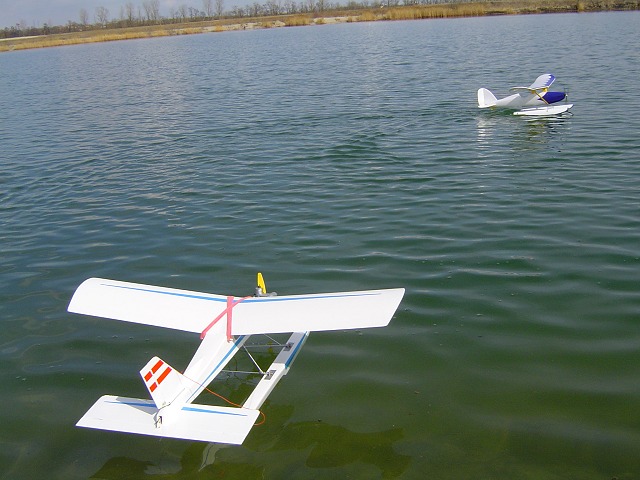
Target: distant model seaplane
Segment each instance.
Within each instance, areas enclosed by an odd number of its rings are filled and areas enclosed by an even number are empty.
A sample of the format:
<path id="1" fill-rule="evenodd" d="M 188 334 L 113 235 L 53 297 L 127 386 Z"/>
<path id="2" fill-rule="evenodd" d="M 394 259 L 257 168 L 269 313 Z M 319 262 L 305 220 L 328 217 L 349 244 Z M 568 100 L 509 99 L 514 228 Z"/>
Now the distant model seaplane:
<path id="1" fill-rule="evenodd" d="M 286 374 L 311 331 L 358 329 L 388 325 L 404 294 L 404 288 L 287 296 L 267 294 L 262 274 L 258 274 L 258 285 L 255 296 L 245 297 L 225 296 L 95 278 L 84 281 L 75 291 L 68 308 L 69 312 L 186 331 L 199 334 L 202 341 L 188 367 L 181 373 L 159 358 L 154 356 L 139 372 L 151 396 L 150 400 L 107 395 L 100 398 L 78 422 L 76 426 L 137 434 L 231 444 L 241 444 L 255 423 L 261 406 L 281 378 Z M 194 400 L 222 371 L 233 356 L 240 350 L 251 335 L 293 332 L 267 371 L 260 370 L 261 379 L 241 407 L 225 407 L 193 404 Z"/>
<path id="2" fill-rule="evenodd" d="M 501 99 L 497 99 L 494 94 L 485 88 L 478 89 L 478 104 L 479 108 L 493 108 L 520 109 L 513 114 L 516 115 L 536 116 L 545 115 L 556 115 L 567 111 L 574 105 L 568 103 L 556 104 L 567 98 L 566 93 L 549 91 L 549 88 L 555 80 L 554 76 L 550 74 L 543 74 L 538 77 L 529 87 L 512 87 L 511 90 L 517 93 Z"/>

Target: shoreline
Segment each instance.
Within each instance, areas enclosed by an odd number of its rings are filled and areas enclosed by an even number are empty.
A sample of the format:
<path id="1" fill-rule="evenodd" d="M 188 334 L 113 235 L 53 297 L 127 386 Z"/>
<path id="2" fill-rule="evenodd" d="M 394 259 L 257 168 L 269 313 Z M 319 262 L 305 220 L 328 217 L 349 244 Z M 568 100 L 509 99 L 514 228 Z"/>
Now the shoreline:
<path id="1" fill-rule="evenodd" d="M 185 23 L 106 29 L 98 29 L 69 33 L 0 39 L 0 53 L 18 50 L 146 38 L 259 29 L 380 21 L 409 20 L 533 14 L 558 13 L 580 13 L 610 11 L 639 11 L 640 5 L 639 0 L 621 0 L 617 2 L 603 2 L 596 0 L 579 0 L 575 1 L 555 0 L 541 0 L 535 4 L 517 1 L 417 5 L 375 9 L 339 10 L 328 11 L 323 14 L 298 14 L 248 18 L 233 18 Z"/>

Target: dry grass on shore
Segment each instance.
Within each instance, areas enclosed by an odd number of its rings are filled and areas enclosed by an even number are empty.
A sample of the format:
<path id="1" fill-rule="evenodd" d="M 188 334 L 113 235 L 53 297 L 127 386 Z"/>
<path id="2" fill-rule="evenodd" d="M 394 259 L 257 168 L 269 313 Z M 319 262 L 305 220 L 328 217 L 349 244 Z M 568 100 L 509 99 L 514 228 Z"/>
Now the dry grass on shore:
<path id="1" fill-rule="evenodd" d="M 286 15 L 274 17 L 231 19 L 182 24 L 103 30 L 92 30 L 84 32 L 0 40 L 0 52 L 15 50 L 133 39 L 259 28 L 306 26 L 340 22 L 357 22 L 426 19 L 496 15 L 573 12 L 616 10 L 639 10 L 640 0 L 504 0 L 498 1 L 402 6 L 391 8 L 326 12 L 321 16 L 309 14 Z"/>
<path id="2" fill-rule="evenodd" d="M 490 14 L 489 4 L 483 3 L 464 3 L 466 4 L 434 5 L 422 5 L 408 6 L 392 8 L 377 14 L 374 10 L 365 12 L 360 16 L 359 21 L 394 20 L 408 20 L 465 17 L 478 16 L 482 16 Z"/>
<path id="3" fill-rule="evenodd" d="M 310 15 L 304 15 L 301 14 L 289 16 L 283 19 L 286 26 L 306 26 L 311 24 L 313 20 Z"/>
<path id="4" fill-rule="evenodd" d="M 159 37 L 173 35 L 203 33 L 202 28 L 174 28 L 170 27 L 159 29 L 154 28 L 144 29 L 124 29 L 100 31 L 92 31 L 77 33 L 61 34 L 3 40 L 0 44 L 0 52 L 4 51 L 37 48 L 72 45 L 133 39 Z"/>

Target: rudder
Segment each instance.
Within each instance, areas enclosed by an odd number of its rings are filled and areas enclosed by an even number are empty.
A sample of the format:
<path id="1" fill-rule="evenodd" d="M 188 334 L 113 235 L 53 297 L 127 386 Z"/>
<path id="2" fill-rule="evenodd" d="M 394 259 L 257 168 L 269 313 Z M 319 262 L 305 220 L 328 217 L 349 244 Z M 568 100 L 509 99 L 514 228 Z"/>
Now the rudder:
<path id="1" fill-rule="evenodd" d="M 183 381 L 183 376 L 176 370 L 158 357 L 154 356 L 143 368 L 140 373 L 158 410 L 171 404 L 185 388 Z"/>
<path id="2" fill-rule="evenodd" d="M 484 88 L 480 88 L 477 93 L 478 99 L 478 108 L 486 108 L 491 107 L 496 105 L 497 99 L 488 89 Z"/>

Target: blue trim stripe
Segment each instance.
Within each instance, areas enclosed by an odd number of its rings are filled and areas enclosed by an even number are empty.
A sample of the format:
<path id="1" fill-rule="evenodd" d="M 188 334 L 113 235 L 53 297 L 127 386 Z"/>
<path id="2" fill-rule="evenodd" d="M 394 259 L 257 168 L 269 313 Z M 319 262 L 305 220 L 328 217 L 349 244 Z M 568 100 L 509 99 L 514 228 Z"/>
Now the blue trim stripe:
<path id="1" fill-rule="evenodd" d="M 298 296 L 293 298 L 289 297 L 255 297 L 244 300 L 243 303 L 260 303 L 264 302 L 269 303 L 273 302 L 294 301 L 317 299 L 324 299 L 367 296 L 376 296 L 380 293 L 346 293 L 344 294 L 333 294 L 310 296 Z M 148 288 L 117 285 L 106 283 L 100 285 L 108 287 L 152 293 L 188 298 L 218 302 L 223 303 L 227 301 L 226 297 L 222 298 L 217 298 L 204 294 L 190 293 L 170 292 Z"/>
<path id="2" fill-rule="evenodd" d="M 188 407 L 183 407 L 182 410 L 187 411 L 199 413 L 206 413 L 223 415 L 238 416 L 245 417 L 249 415 L 243 413 L 238 413 L 227 411 L 223 411 L 211 410 L 203 408 L 198 408 L 190 406 Z M 239 412 L 242 410 L 238 409 Z"/>
<path id="3" fill-rule="evenodd" d="M 239 349 L 239 345 L 245 337 L 244 335 L 238 337 L 234 342 L 233 346 L 229 348 L 227 352 L 217 365 L 212 369 L 210 373 L 207 377 L 200 385 L 204 389 L 214 379 L 210 377 L 212 377 L 214 372 L 220 367 L 227 363 L 229 358 L 235 351 Z M 198 395 L 193 395 L 185 402 L 188 404 L 192 402 Z"/>
<path id="4" fill-rule="evenodd" d="M 122 401 L 117 401 L 105 400 L 105 403 L 122 404 L 123 404 L 136 407 L 146 407 L 154 409 L 157 409 L 155 403 L 151 402 L 138 401 L 134 402 Z"/>
<path id="5" fill-rule="evenodd" d="M 104 283 L 101 285 L 108 287 L 130 290 L 139 291 L 149 293 L 153 293 L 169 295 L 180 297 L 197 299 L 213 301 L 226 303 L 227 299 L 226 298 L 218 298 L 207 296 L 195 294 L 190 294 L 175 292 L 169 292 L 147 288 L 137 287 L 118 285 Z"/>
<path id="6" fill-rule="evenodd" d="M 212 409 L 208 409 L 204 407 L 184 406 L 182 410 L 199 413 L 204 413 L 224 415 L 239 416 L 245 417 L 248 416 L 239 409 L 237 413 L 230 411 L 221 411 Z M 106 403 L 118 404 L 122 404 L 135 407 L 147 407 L 156 410 L 157 408 L 155 404 L 142 401 L 107 401 Z"/>
<path id="7" fill-rule="evenodd" d="M 342 298 L 353 297 L 374 296 L 381 295 L 378 293 L 347 293 L 343 294 L 333 294 L 309 296 L 281 297 L 273 296 L 275 297 L 261 297 L 249 298 L 242 303 L 259 303 L 266 302 L 264 303 L 278 302 L 295 301 L 308 300 L 323 299 Z"/>
<path id="8" fill-rule="evenodd" d="M 304 342 L 303 341 L 305 337 L 303 337 L 297 345 L 293 352 L 286 362 L 284 367 L 288 368 L 292 362 L 293 362 L 302 346 Z"/>

